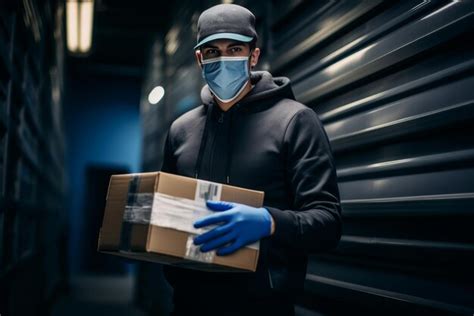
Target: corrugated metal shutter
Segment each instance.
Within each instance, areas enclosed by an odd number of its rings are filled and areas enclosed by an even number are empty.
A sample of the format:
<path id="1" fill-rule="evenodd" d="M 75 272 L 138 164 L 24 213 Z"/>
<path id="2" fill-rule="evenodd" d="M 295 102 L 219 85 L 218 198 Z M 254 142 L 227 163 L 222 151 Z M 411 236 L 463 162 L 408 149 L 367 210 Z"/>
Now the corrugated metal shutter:
<path id="1" fill-rule="evenodd" d="M 386 303 L 384 310 L 406 309 L 437 312 L 470 313 L 474 310 L 473 289 L 474 237 L 472 233 L 474 209 L 474 124 L 473 31 L 474 21 L 472 1 L 407 1 L 403 2 L 361 1 L 293 1 L 273 7 L 271 27 L 271 72 L 290 77 L 298 100 L 314 108 L 324 124 L 334 151 L 343 206 L 344 234 L 338 248 L 329 254 L 313 256 L 308 268 L 306 294 L 301 303 L 315 307 L 326 298 L 347 303 L 333 309 L 343 310 L 355 305 L 376 307 Z"/>

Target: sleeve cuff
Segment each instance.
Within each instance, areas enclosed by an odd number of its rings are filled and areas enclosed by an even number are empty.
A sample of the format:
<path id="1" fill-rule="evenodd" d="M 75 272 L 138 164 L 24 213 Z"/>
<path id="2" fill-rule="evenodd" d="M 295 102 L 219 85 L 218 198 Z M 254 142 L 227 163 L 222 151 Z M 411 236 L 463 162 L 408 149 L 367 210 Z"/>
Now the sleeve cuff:
<path id="1" fill-rule="evenodd" d="M 295 214 L 290 211 L 284 211 L 276 208 L 264 206 L 269 212 L 273 219 L 275 223 L 275 230 L 274 234 L 269 237 L 280 242 L 284 242 L 286 243 L 294 241 L 297 235 L 296 230 L 294 222 L 296 221 Z"/>

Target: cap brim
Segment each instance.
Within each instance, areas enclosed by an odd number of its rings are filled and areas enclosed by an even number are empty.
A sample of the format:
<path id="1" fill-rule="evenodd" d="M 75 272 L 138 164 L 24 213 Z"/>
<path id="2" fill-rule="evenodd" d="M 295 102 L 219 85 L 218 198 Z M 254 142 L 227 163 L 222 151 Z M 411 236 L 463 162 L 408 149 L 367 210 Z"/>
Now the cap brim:
<path id="1" fill-rule="evenodd" d="M 216 33 L 205 38 L 198 43 L 194 48 L 195 49 L 208 42 L 219 39 L 229 39 L 244 42 L 251 42 L 253 39 L 253 37 L 243 35 L 235 33 Z"/>

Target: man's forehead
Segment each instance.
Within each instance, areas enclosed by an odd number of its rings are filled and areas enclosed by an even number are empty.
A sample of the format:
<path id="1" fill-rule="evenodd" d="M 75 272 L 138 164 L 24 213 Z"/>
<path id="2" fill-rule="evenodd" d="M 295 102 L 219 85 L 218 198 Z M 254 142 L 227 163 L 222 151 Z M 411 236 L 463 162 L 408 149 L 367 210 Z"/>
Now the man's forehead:
<path id="1" fill-rule="evenodd" d="M 216 39 L 205 44 L 204 43 L 202 48 L 225 48 L 227 47 L 240 45 L 244 46 L 249 43 L 247 43 L 229 39 Z"/>

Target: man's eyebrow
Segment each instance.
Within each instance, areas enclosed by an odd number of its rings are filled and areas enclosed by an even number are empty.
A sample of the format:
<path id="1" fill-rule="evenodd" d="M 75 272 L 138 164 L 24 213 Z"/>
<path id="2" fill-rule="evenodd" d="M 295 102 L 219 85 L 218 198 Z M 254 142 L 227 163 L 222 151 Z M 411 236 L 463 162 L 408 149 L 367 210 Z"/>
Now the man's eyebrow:
<path id="1" fill-rule="evenodd" d="M 228 48 L 238 46 L 243 46 L 246 44 L 242 42 L 234 41 L 236 42 L 232 42 L 225 48 Z M 203 45 L 202 49 L 211 48 L 216 49 L 220 49 L 218 48 L 220 47 L 209 44 L 204 44 L 206 45 Z"/>
<path id="2" fill-rule="evenodd" d="M 211 48 L 218 49 L 219 47 L 208 44 L 204 45 L 203 45 L 202 49 Z"/>

